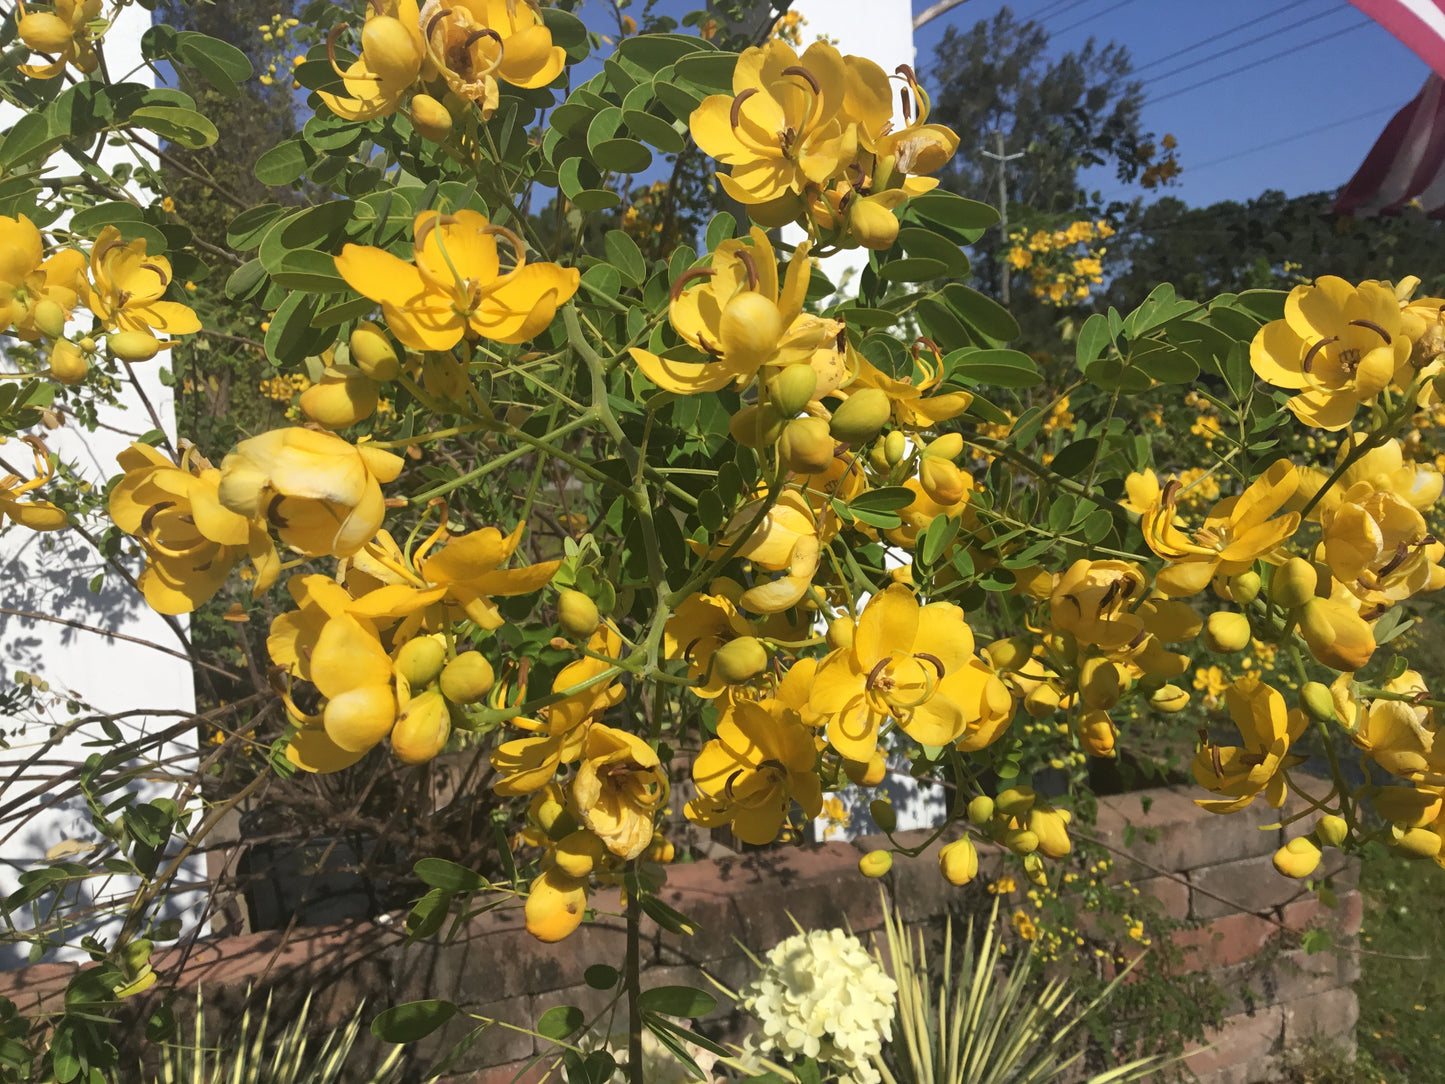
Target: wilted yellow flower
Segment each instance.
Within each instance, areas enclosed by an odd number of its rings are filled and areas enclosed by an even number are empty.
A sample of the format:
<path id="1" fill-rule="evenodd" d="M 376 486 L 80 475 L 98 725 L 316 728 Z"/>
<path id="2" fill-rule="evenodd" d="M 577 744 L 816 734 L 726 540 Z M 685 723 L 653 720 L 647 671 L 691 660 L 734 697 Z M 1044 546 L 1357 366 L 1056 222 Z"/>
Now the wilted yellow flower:
<path id="1" fill-rule="evenodd" d="M 1297 530 L 1301 517 L 1295 512 L 1274 516 L 1295 494 L 1299 475 L 1291 462 L 1278 460 L 1237 498 L 1229 498 L 1216 504 L 1199 528 L 1190 534 L 1175 525 L 1175 503 L 1180 485 L 1173 481 L 1155 501 L 1141 521 L 1145 541 L 1153 552 L 1169 563 L 1155 578 L 1159 591 L 1174 597 L 1188 597 L 1201 591 L 1217 573 L 1229 576 L 1245 570 L 1257 559 L 1266 559 Z"/>
<path id="2" fill-rule="evenodd" d="M 1322 276 L 1313 284 L 1294 287 L 1287 298 L 1284 318 L 1264 325 L 1251 342 L 1251 364 L 1256 374 L 1271 385 L 1298 392 L 1287 406 L 1304 424 L 1329 430 L 1341 430 L 1349 424 L 1360 404 L 1369 402 L 1395 378 L 1397 370 L 1409 363 L 1411 343 L 1403 328 L 1399 304 L 1392 291 L 1376 281 L 1355 286 L 1336 276 Z"/>
<path id="3" fill-rule="evenodd" d="M 1288 708 L 1281 693 L 1261 681 L 1259 674 L 1248 674 L 1236 680 L 1224 693 L 1227 707 L 1244 741 L 1243 747 L 1208 745 L 1197 753 L 1191 765 L 1195 780 L 1208 791 L 1225 796 L 1222 800 L 1195 800 L 1202 808 L 1215 813 L 1231 813 L 1246 807 L 1261 791 L 1274 809 L 1282 805 L 1287 791 L 1283 770 L 1303 762 L 1307 758 L 1289 752 L 1290 745 L 1298 739 L 1308 725 L 1308 718 L 1299 708 Z"/>
<path id="4" fill-rule="evenodd" d="M 361 56 L 344 70 L 337 65 L 334 50 L 338 29 L 327 38 L 328 57 L 334 70 L 344 81 L 346 96 L 318 91 L 323 101 L 338 116 L 346 120 L 363 121 L 390 115 L 396 111 L 404 94 L 417 78 L 426 54 L 416 0 L 392 0 L 388 3 L 377 2 L 369 6 L 361 37 Z"/>
<path id="5" fill-rule="evenodd" d="M 134 443 L 117 457 L 124 474 L 110 492 L 109 514 L 119 528 L 139 540 L 148 562 L 138 581 L 148 604 L 158 612 L 170 614 L 188 613 L 213 596 L 242 556 L 249 555 L 257 568 L 252 593 L 257 597 L 274 583 L 280 571 L 280 560 L 262 524 L 223 507 L 219 499 L 220 472 L 191 449 L 178 465 L 149 445 Z"/>
<path id="6" fill-rule="evenodd" d="M 36 531 L 48 531 L 60 529 L 69 525 L 68 515 L 53 503 L 37 499 L 22 499 L 51 480 L 53 474 L 48 451 L 38 437 L 29 436 L 21 438 L 31 446 L 35 468 L 34 477 L 28 481 L 15 474 L 0 475 L 0 524 L 5 518 Z"/>
<path id="7" fill-rule="evenodd" d="M 65 249 L 45 260 L 41 233 L 24 214 L 14 218 L 0 215 L 0 330 L 11 329 L 16 336 L 34 342 L 43 333 L 52 338 L 59 338 L 84 285 L 86 257 L 77 250 Z"/>
<path id="8" fill-rule="evenodd" d="M 1368 757 L 1393 774 L 1418 784 L 1445 785 L 1445 741 L 1437 751 L 1435 744 L 1438 732 L 1435 709 L 1400 700 L 1380 698 L 1359 707 L 1351 739 Z M 1398 694 L 1428 696 L 1428 687 L 1417 671 L 1407 670 L 1385 684 L 1385 691 Z M 1349 701 L 1349 684 L 1354 674 L 1346 674 L 1336 681 L 1332 689 L 1338 703 L 1342 695 Z"/>
<path id="9" fill-rule="evenodd" d="M 404 464 L 399 457 L 365 443 L 354 445 L 332 434 L 296 427 L 274 430 L 242 442 L 222 462 L 219 495 L 223 506 L 250 519 L 262 519 L 274 526 L 282 542 L 309 556 L 347 556 L 356 552 L 378 531 L 384 516 L 384 502 L 379 483 L 395 480 Z"/>
<path id="10" fill-rule="evenodd" d="M 90 253 L 91 282 L 81 281 L 85 304 L 105 327 L 113 331 L 137 331 L 170 336 L 193 333 L 202 328 L 194 311 L 185 305 L 161 299 L 172 280 L 171 265 L 165 257 L 148 255 L 143 237 L 126 244 L 115 226 L 105 226 Z M 171 344 L 162 340 L 161 348 Z"/>
<path id="11" fill-rule="evenodd" d="M 388 326 L 403 343 L 417 350 L 448 351 L 466 334 L 505 343 L 522 343 L 534 337 L 552 321 L 558 307 L 574 295 L 581 279 L 578 270 L 549 263 L 527 263 L 523 241 L 506 228 L 492 225 L 480 212 L 462 210 L 453 215 L 423 210 L 414 221 L 413 262 L 409 263 L 380 248 L 347 244 L 335 261 L 338 271 L 353 290 L 381 304 Z M 509 242 L 513 251 L 513 267 L 503 273 L 495 240 L 499 235 Z"/>
<path id="12" fill-rule="evenodd" d="M 581 761 L 571 785 L 570 800 L 573 814 L 619 858 L 632 859 L 644 852 L 653 839 L 653 819 L 656 812 L 665 807 L 669 792 L 668 782 L 656 753 L 645 741 L 631 733 L 595 723 L 588 730 Z"/>
<path id="13" fill-rule="evenodd" d="M 88 24 L 100 17 L 102 0 L 52 0 L 53 12 L 27 11 L 23 3 L 17 3 L 17 34 L 30 50 L 55 58 L 47 63 L 22 65 L 18 69 L 21 73 L 32 78 L 47 79 L 60 75 L 68 63 L 84 74 L 94 71 L 100 62 Z"/>
<path id="14" fill-rule="evenodd" d="M 489 119 L 499 100 L 498 80 L 523 88 L 541 88 L 554 81 L 566 63 L 565 50 L 553 44 L 552 37 L 533 4 L 511 0 L 428 0 L 421 12 L 420 23 L 424 33 L 428 59 L 456 95 L 477 105 L 484 119 Z"/>

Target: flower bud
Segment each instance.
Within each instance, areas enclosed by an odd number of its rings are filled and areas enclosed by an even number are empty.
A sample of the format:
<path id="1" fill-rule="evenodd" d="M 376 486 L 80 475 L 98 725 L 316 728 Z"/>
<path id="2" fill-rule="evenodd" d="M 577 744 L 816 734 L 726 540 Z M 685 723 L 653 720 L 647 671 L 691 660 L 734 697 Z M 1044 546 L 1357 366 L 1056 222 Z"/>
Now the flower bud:
<path id="1" fill-rule="evenodd" d="M 1327 814 L 1320 817 L 1315 826 L 1314 834 L 1322 844 L 1337 848 L 1341 847 L 1346 841 L 1348 837 L 1348 824 L 1343 818 L 1332 814 Z"/>
<path id="2" fill-rule="evenodd" d="M 892 211 L 869 198 L 859 198 L 853 200 L 848 209 L 848 226 L 851 234 L 861 246 L 873 250 L 884 250 L 890 248 L 896 240 L 900 229 L 899 221 Z"/>
<path id="3" fill-rule="evenodd" d="M 768 651 L 756 637 L 745 636 L 733 640 L 719 647 L 712 655 L 712 663 L 715 673 L 728 684 L 740 684 L 750 680 L 766 669 L 769 661 Z"/>
<path id="4" fill-rule="evenodd" d="M 850 617 L 845 615 L 834 619 L 829 623 L 826 636 L 826 640 L 830 649 L 848 648 L 852 646 L 856 629 L 856 622 Z"/>
<path id="5" fill-rule="evenodd" d="M 1188 705 L 1190 697 L 1187 691 L 1172 684 L 1166 684 L 1154 690 L 1149 697 L 1150 706 L 1156 711 L 1166 714 L 1173 714 L 1183 710 Z"/>
<path id="6" fill-rule="evenodd" d="M 923 456 L 943 458 L 951 461 L 956 459 L 964 451 L 964 443 L 962 435 L 958 433 L 947 433 L 936 438 L 929 442 L 923 450 Z"/>
<path id="7" fill-rule="evenodd" d="M 881 783 L 887 775 L 886 759 L 881 751 L 876 751 L 867 762 L 849 760 L 844 762 L 845 773 L 850 780 L 857 785 L 873 787 Z"/>
<path id="8" fill-rule="evenodd" d="M 719 326 L 721 341 L 727 344 L 726 361 L 739 372 L 758 369 L 774 355 L 786 330 L 781 313 L 776 303 L 755 290 L 744 290 L 727 301 L 722 311 Z"/>
<path id="9" fill-rule="evenodd" d="M 411 101 L 411 118 L 413 126 L 423 139 L 436 143 L 446 142 L 451 133 L 454 119 L 444 105 L 432 96 L 424 94 L 415 94 Z"/>
<path id="10" fill-rule="evenodd" d="M 1036 807 L 1029 812 L 1029 829 L 1038 839 L 1037 849 L 1043 854 L 1051 858 L 1060 858 L 1069 854 L 1073 848 L 1067 833 L 1064 811 Z"/>
<path id="11" fill-rule="evenodd" d="M 559 592 L 558 605 L 558 620 L 561 630 L 573 641 L 583 641 L 590 637 L 596 630 L 601 620 L 597 605 L 588 595 L 574 589 L 564 589 Z"/>
<path id="12" fill-rule="evenodd" d="M 1060 705 L 1060 695 L 1057 689 L 1047 682 L 1042 682 L 1028 691 L 1024 698 L 1023 704 L 1026 711 L 1031 717 L 1036 719 L 1043 718 L 1057 711 Z"/>
<path id="13" fill-rule="evenodd" d="M 1090 755 L 1097 757 L 1114 757 L 1118 731 L 1108 714 L 1101 710 L 1084 712 L 1078 721 L 1077 734 L 1081 744 Z"/>
<path id="14" fill-rule="evenodd" d="M 977 826 L 982 826 L 993 818 L 995 810 L 995 804 L 994 799 L 986 795 L 979 795 L 971 800 L 967 808 L 967 815 L 970 822 Z"/>
<path id="15" fill-rule="evenodd" d="M 444 643 L 438 638 L 431 636 L 420 636 L 412 639 L 403 644 L 396 654 L 394 668 L 396 673 L 404 679 L 413 690 L 423 689 L 438 678 L 446 663 L 446 651 Z"/>
<path id="16" fill-rule="evenodd" d="M 323 723 L 328 737 L 339 747 L 349 752 L 365 752 L 382 740 L 392 728 L 396 717 L 396 700 L 390 685 L 369 685 L 350 689 L 329 700 L 323 712 Z"/>
<path id="17" fill-rule="evenodd" d="M 896 829 L 897 817 L 894 807 L 887 798 L 878 798 L 870 802 L 869 811 L 874 822 L 882 831 L 890 833 Z"/>
<path id="18" fill-rule="evenodd" d="M 362 33 L 362 48 L 368 68 L 386 82 L 400 84 L 408 83 L 415 75 L 421 60 L 410 32 L 400 19 L 390 16 L 372 14 L 365 22 Z"/>
<path id="19" fill-rule="evenodd" d="M 1056 631 L 1048 635 L 1045 640 L 1045 645 L 1065 663 L 1071 665 L 1078 659 L 1078 644 L 1076 639 L 1071 633 L 1064 631 Z"/>
<path id="20" fill-rule="evenodd" d="M 59 382 L 66 385 L 73 385 L 82 382 L 88 373 L 89 365 L 87 358 L 78 346 L 65 339 L 56 339 L 50 351 L 49 360 L 50 375 Z"/>
<path id="21" fill-rule="evenodd" d="M 1362 668 L 1374 653 L 1376 643 L 1369 625 L 1347 604 L 1331 599 L 1312 597 L 1298 610 L 1299 630 L 1313 656 L 1321 663 L 1341 672 L 1353 673 Z"/>
<path id="22" fill-rule="evenodd" d="M 907 439 L 901 430 L 893 430 L 883 438 L 884 458 L 889 468 L 897 466 L 903 459 L 907 453 Z"/>
<path id="23" fill-rule="evenodd" d="M 526 930 L 540 941 L 554 943 L 563 940 L 578 928 L 584 916 L 586 908 L 585 880 L 569 877 L 560 870 L 555 868 L 546 871 L 533 882 L 524 909 Z"/>
<path id="24" fill-rule="evenodd" d="M 1249 619 L 1244 614 L 1226 611 L 1218 611 L 1209 615 L 1205 623 L 1203 634 L 1204 644 L 1213 652 L 1224 654 L 1231 654 L 1242 650 L 1249 645 L 1253 635 Z"/>
<path id="25" fill-rule="evenodd" d="M 1262 586 L 1259 574 L 1253 570 L 1249 569 L 1227 579 L 1229 591 L 1228 599 L 1241 606 L 1246 606 L 1258 596 Z"/>
<path id="26" fill-rule="evenodd" d="M 891 407 L 886 393 L 876 388 L 865 387 L 855 391 L 833 412 L 830 424 L 830 432 L 836 440 L 855 446 L 864 444 L 874 439 L 890 417 Z"/>
<path id="27" fill-rule="evenodd" d="M 1270 587 L 1270 596 L 1275 603 L 1288 610 L 1293 610 L 1315 596 L 1318 577 L 1313 565 L 1302 558 L 1292 557 L 1275 570 Z"/>
<path id="28" fill-rule="evenodd" d="M 962 886 L 968 884 L 978 873 L 978 857 L 976 849 L 971 839 L 964 837 L 947 844 L 939 850 L 939 870 L 946 881 L 955 886 Z"/>
<path id="29" fill-rule="evenodd" d="M 1306 878 L 1316 870 L 1322 857 L 1319 847 L 1305 835 L 1291 840 L 1278 850 L 1273 857 L 1273 863 L 1277 871 L 1286 876 L 1298 879 Z"/>
<path id="30" fill-rule="evenodd" d="M 321 381 L 301 392 L 299 406 L 308 419 L 327 429 L 344 429 L 355 425 L 375 412 L 379 399 L 379 385 L 357 367 L 348 365 L 329 367 L 324 371 Z"/>
<path id="31" fill-rule="evenodd" d="M 398 357 L 390 341 L 380 327 L 369 321 L 362 321 L 352 332 L 349 339 L 350 355 L 353 363 L 372 379 L 383 382 L 393 380 L 398 376 L 400 369 Z"/>
<path id="32" fill-rule="evenodd" d="M 729 432 L 739 444 L 754 449 L 768 447 L 777 442 L 788 419 L 772 404 L 756 405 L 750 404 L 742 407 L 733 416 L 729 424 Z"/>
<path id="33" fill-rule="evenodd" d="M 936 503 L 946 506 L 957 504 L 967 496 L 970 487 L 968 480 L 961 470 L 951 460 L 932 456 L 924 456 L 918 464 L 918 479 L 925 493 Z"/>
<path id="34" fill-rule="evenodd" d="M 161 348 L 161 343 L 155 336 L 146 331 L 133 330 L 114 333 L 109 336 L 107 341 L 110 352 L 115 356 L 126 361 L 137 362 L 154 358 Z"/>
<path id="35" fill-rule="evenodd" d="M 1395 838 L 1395 845 L 1410 857 L 1425 858 L 1435 858 L 1441 850 L 1441 836 L 1425 827 L 1414 827 L 1403 831 Z"/>
<path id="36" fill-rule="evenodd" d="M 1306 683 L 1300 690 L 1300 704 L 1304 711 L 1313 719 L 1324 722 L 1333 722 L 1337 719 L 1333 696 L 1328 686 L 1320 682 L 1311 681 Z"/>
<path id="37" fill-rule="evenodd" d="M 55 14 L 44 12 L 28 12 L 18 20 L 17 32 L 27 47 L 36 52 L 45 53 L 60 53 L 73 39 L 72 29 L 68 21 Z"/>
<path id="38" fill-rule="evenodd" d="M 1015 636 L 1004 639 L 996 640 L 985 647 L 982 652 L 993 668 L 997 670 L 1019 670 L 1032 656 L 1033 642 L 1024 636 Z"/>
<path id="39" fill-rule="evenodd" d="M 826 470 L 832 463 L 835 445 L 827 420 L 811 417 L 803 417 L 789 421 L 783 429 L 778 442 L 779 453 L 785 466 L 793 473 L 807 475 L 817 474 Z"/>
<path id="40" fill-rule="evenodd" d="M 66 312 L 60 305 L 50 298 L 42 298 L 34 304 L 31 315 L 36 328 L 49 338 L 57 340 L 63 338 L 66 319 Z"/>
<path id="41" fill-rule="evenodd" d="M 858 866 L 863 876 L 876 879 L 885 876 L 891 868 L 894 857 L 890 851 L 882 850 L 874 850 L 862 856 L 859 861 Z"/>
<path id="42" fill-rule="evenodd" d="M 1038 835 L 1030 829 L 1011 829 L 1005 832 L 1002 840 L 1003 844 L 1016 854 L 1021 855 L 1031 854 L 1039 849 L 1040 841 Z"/>
<path id="43" fill-rule="evenodd" d="M 570 877 L 584 878 L 590 875 L 606 853 L 606 849 L 601 839 L 586 829 L 577 829 L 558 842 L 552 854 L 555 867 Z"/>
<path id="44" fill-rule="evenodd" d="M 465 705 L 481 701 L 494 684 L 494 672 L 489 662 L 478 651 L 469 651 L 459 655 L 447 663 L 440 676 L 440 688 L 443 695 L 453 703 Z"/>
<path id="45" fill-rule="evenodd" d="M 1020 786 L 1006 789 L 997 796 L 995 803 L 999 811 L 1008 817 L 1017 818 L 1024 817 L 1033 806 L 1037 797 L 1035 792 L 1031 787 Z"/>
<path id="46" fill-rule="evenodd" d="M 792 417 L 804 410 L 813 397 L 818 385 L 818 374 L 809 364 L 794 364 L 783 367 L 768 383 L 769 400 L 783 416 Z"/>
<path id="47" fill-rule="evenodd" d="M 427 762 L 440 753 L 447 741 L 451 730 L 449 710 L 441 693 L 432 688 L 411 699 L 398 716 L 390 735 L 393 754 L 404 763 L 413 765 Z"/>
<path id="48" fill-rule="evenodd" d="M 1081 667 L 1078 679 L 1078 687 L 1083 702 L 1089 707 L 1101 710 L 1108 710 L 1117 704 L 1123 693 L 1120 669 L 1110 660 L 1096 656 L 1085 659 Z"/>

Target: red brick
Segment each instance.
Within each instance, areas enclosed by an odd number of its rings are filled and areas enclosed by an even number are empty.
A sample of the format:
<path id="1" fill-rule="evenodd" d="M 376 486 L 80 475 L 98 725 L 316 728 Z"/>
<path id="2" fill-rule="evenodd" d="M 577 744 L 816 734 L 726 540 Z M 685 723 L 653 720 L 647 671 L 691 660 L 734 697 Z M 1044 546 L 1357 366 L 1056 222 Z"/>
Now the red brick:
<path id="1" fill-rule="evenodd" d="M 697 924 L 699 930 L 691 936 L 674 934 L 656 927 L 649 921 L 643 929 L 659 960 L 698 963 L 726 957 L 736 949 L 733 940 L 738 924 L 735 901 L 736 884 L 730 879 L 731 867 L 721 867 L 716 860 L 668 866 L 666 885 L 658 892 L 661 901 Z"/>
<path id="2" fill-rule="evenodd" d="M 1322 1037 L 1336 1040 L 1352 1036 L 1359 1016 L 1358 1000 L 1352 988 L 1342 988 L 1315 994 L 1284 1005 L 1284 1037 L 1287 1045 L 1294 1046 Z"/>
<path id="3" fill-rule="evenodd" d="M 1237 912 L 1264 914 L 1299 897 L 1306 891 L 1301 881 L 1281 875 L 1274 867 L 1271 856 L 1260 856 L 1191 870 L 1188 876 L 1192 888 L 1191 909 L 1193 918 L 1207 920 Z"/>
<path id="4" fill-rule="evenodd" d="M 877 884 L 857 872 L 857 852 L 847 844 L 836 843 L 754 855 L 718 863 L 725 871 L 725 879 L 734 878 L 740 894 L 754 891 L 755 897 L 738 902 L 743 933 L 740 940 L 756 953 L 762 953 L 796 932 L 794 920 L 806 930 L 850 927 L 857 934 L 882 926 L 882 908 Z"/>
<path id="5" fill-rule="evenodd" d="M 1258 855 L 1272 854 L 1279 846 L 1279 829 L 1259 830 L 1264 826 L 1279 822 L 1278 812 L 1259 801 L 1232 815 L 1218 815 L 1203 810 L 1192 801 L 1205 793 L 1196 787 L 1156 789 L 1100 799 L 1097 824 L 1091 829 L 1081 826 L 1071 831 L 1095 836 L 1114 851 L 1116 858 L 1113 879 L 1140 879 L 1151 873 L 1182 871 Z M 1133 843 L 1124 844 L 1125 828 L 1134 827 Z"/>
<path id="6" fill-rule="evenodd" d="M 1363 898 L 1358 889 L 1339 895 L 1336 908 L 1329 908 L 1316 896 L 1310 896 L 1285 905 L 1281 912 L 1281 920 L 1286 929 L 1298 931 L 1314 927 L 1329 929 L 1339 937 L 1351 937 L 1358 932 L 1362 921 L 1363 909 Z"/>
<path id="7" fill-rule="evenodd" d="M 1357 974 L 1353 953 L 1338 951 L 1307 953 L 1302 949 L 1292 949 L 1281 953 L 1271 965 L 1268 982 L 1272 1002 L 1282 1003 L 1293 1002 L 1320 993 L 1348 986 Z"/>
<path id="8" fill-rule="evenodd" d="M 1206 1045 L 1202 1048 L 1193 1043 L 1187 1048 L 1195 1051 L 1186 1057 L 1185 1064 L 1190 1071 L 1200 1076 L 1267 1057 L 1275 1052 L 1283 1033 L 1284 1011 L 1280 1006 L 1273 1006 L 1248 1014 L 1240 1014 L 1226 1018 L 1218 1029 L 1209 1029 L 1206 1033 Z"/>
<path id="9" fill-rule="evenodd" d="M 1199 970 L 1219 968 L 1251 959 L 1265 947 L 1277 931 L 1276 925 L 1268 919 L 1248 914 L 1235 914 L 1216 919 L 1207 925 L 1196 929 L 1178 931 L 1174 936 L 1174 943 L 1184 951 L 1186 969 Z"/>
<path id="10" fill-rule="evenodd" d="M 51 1004 L 61 997 L 71 979 L 80 968 L 76 963 L 41 963 L 26 966 L 5 972 L 0 972 L 0 994 L 13 1002 L 22 1015 L 30 1015 L 55 1006 Z"/>

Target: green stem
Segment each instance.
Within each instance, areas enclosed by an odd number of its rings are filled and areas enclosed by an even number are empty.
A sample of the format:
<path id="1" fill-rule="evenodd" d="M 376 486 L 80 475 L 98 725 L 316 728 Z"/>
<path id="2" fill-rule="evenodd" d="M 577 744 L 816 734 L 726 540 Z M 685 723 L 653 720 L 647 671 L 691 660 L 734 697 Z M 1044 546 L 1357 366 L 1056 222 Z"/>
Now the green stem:
<path id="1" fill-rule="evenodd" d="M 627 878 L 627 934 L 625 975 L 628 1012 L 629 1046 L 628 1084 L 646 1084 L 643 1074 L 642 1055 L 642 1023 L 640 1013 L 641 977 L 640 946 L 640 932 L 641 912 L 639 887 L 637 883 L 637 864 L 634 860 L 631 877 Z"/>

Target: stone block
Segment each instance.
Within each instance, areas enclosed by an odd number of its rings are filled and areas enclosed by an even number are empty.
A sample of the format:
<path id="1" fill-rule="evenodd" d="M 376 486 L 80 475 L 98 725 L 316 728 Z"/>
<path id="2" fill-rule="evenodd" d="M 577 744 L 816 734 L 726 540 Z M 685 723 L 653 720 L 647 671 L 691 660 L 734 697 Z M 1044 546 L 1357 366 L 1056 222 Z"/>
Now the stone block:
<path id="1" fill-rule="evenodd" d="M 877 887 L 857 872 L 857 851 L 847 844 L 835 843 L 750 855 L 718 862 L 724 882 L 734 884 L 742 931 L 739 939 L 752 951 L 760 955 L 796 932 L 793 919 L 805 929 L 851 928 L 857 935 L 882 925 L 882 907 Z"/>
<path id="2" fill-rule="evenodd" d="M 1162 872 L 1179 872 L 1253 856 L 1272 854 L 1279 847 L 1279 829 L 1259 830 L 1278 821 L 1278 813 L 1259 801 L 1232 815 L 1215 815 L 1201 809 L 1191 800 L 1202 792 L 1192 788 L 1162 788 L 1099 799 L 1098 820 L 1091 830 L 1079 825 L 1077 832 L 1082 837 L 1092 835 L 1115 851 L 1115 868 L 1111 879 L 1137 879 Z M 1132 827 L 1132 841 L 1125 844 L 1126 829 Z"/>
<path id="3" fill-rule="evenodd" d="M 1191 887 L 1191 916 L 1198 920 L 1206 921 L 1229 914 L 1240 912 L 1259 914 L 1267 913 L 1300 897 L 1306 891 L 1303 882 L 1283 876 L 1275 870 L 1270 855 L 1250 858 L 1197 868 L 1190 871 L 1188 877 Z"/>
<path id="4" fill-rule="evenodd" d="M 1206 1075 L 1227 1071 L 1225 1076 L 1212 1078 L 1222 1080 L 1240 1080 L 1242 1084 L 1249 1084 L 1255 1078 L 1239 1075 L 1249 1064 L 1273 1056 L 1278 1050 L 1284 1026 L 1284 1010 L 1279 1006 L 1271 1006 L 1252 1013 L 1239 1014 L 1225 1018 L 1218 1029 L 1209 1029 L 1206 1033 L 1206 1043 L 1202 1046 L 1190 1044 L 1192 1051 L 1185 1059 L 1184 1065 L 1202 1080 L 1210 1078 Z"/>
<path id="5" fill-rule="evenodd" d="M 1300 931 L 1316 927 L 1331 930 L 1338 938 L 1352 938 L 1359 930 L 1363 915 L 1363 897 L 1357 889 L 1338 896 L 1336 908 L 1329 908 L 1314 894 L 1284 905 L 1280 913 L 1281 921 L 1286 928 L 1293 931 Z"/>
<path id="6" fill-rule="evenodd" d="M 1183 952 L 1185 968 L 1189 970 L 1213 970 L 1250 960 L 1260 953 L 1275 935 L 1278 927 L 1269 919 L 1249 914 L 1235 914 L 1221 917 L 1202 927 L 1178 931 L 1172 939 Z"/>
<path id="7" fill-rule="evenodd" d="M 1174 920 L 1183 921 L 1189 917 L 1190 887 L 1188 882 L 1180 878 L 1164 876 L 1155 876 L 1135 882 L 1134 887 L 1138 889 L 1140 897 L 1150 899 L 1157 902 L 1163 915 Z"/>
<path id="8" fill-rule="evenodd" d="M 1317 993 L 1283 1005 L 1285 1043 L 1291 1047 L 1321 1038 L 1335 1040 L 1352 1035 L 1359 1016 L 1358 1000 L 1352 988 L 1343 988 Z"/>
<path id="9" fill-rule="evenodd" d="M 697 924 L 698 931 L 690 936 L 676 934 L 660 929 L 648 919 L 644 924 L 644 936 L 652 947 L 654 957 L 661 962 L 701 963 L 722 958 L 735 952 L 734 938 L 738 924 L 735 900 L 737 884 L 731 868 L 715 860 L 669 866 L 667 883 L 658 894 L 661 901 Z"/>
<path id="10" fill-rule="evenodd" d="M 43 1011 L 59 1010 L 65 989 L 72 978 L 80 969 L 76 963 L 39 963 L 0 973 L 0 995 L 12 1001 L 22 1015 L 32 1015 Z"/>
<path id="11" fill-rule="evenodd" d="M 1291 949 L 1280 953 L 1270 966 L 1268 979 L 1272 1001 L 1284 1003 L 1295 1002 L 1316 994 L 1349 986 L 1358 972 L 1355 954 L 1344 951 L 1327 951 L 1310 954 L 1301 949 Z"/>

